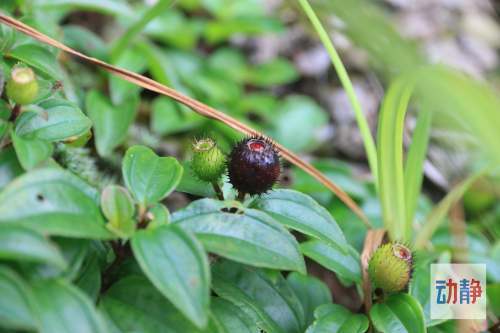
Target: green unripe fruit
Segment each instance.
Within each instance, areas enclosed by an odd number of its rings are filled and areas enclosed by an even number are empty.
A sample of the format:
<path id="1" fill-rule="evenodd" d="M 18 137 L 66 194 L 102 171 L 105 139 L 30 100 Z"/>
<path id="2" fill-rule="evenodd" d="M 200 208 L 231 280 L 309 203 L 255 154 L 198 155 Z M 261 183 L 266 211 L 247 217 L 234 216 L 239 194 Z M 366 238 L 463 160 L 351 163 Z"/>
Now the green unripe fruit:
<path id="1" fill-rule="evenodd" d="M 192 170 L 199 179 L 208 182 L 217 182 L 221 177 L 225 171 L 226 167 L 226 157 L 217 146 L 214 140 L 208 138 L 199 140 L 193 143 L 193 147 Z"/>
<path id="2" fill-rule="evenodd" d="M 35 74 L 31 68 L 21 66 L 17 66 L 12 69 L 11 76 L 7 83 L 6 88 L 7 97 L 15 103 L 19 105 L 26 105 L 32 103 L 38 95 L 39 87 Z"/>
<path id="3" fill-rule="evenodd" d="M 377 249 L 369 260 L 368 271 L 371 280 L 376 288 L 380 288 L 386 293 L 390 293 L 402 291 L 406 289 L 411 278 L 413 261 L 411 250 L 399 243 L 389 243 L 382 245 Z"/>

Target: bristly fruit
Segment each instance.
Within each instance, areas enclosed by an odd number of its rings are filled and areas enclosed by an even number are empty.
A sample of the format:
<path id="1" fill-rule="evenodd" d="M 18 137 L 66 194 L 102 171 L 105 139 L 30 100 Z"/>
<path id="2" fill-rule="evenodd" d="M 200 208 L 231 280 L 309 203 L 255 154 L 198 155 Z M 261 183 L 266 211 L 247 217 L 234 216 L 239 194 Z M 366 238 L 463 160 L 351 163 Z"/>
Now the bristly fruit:
<path id="1" fill-rule="evenodd" d="M 371 280 L 376 288 L 380 288 L 386 293 L 390 293 L 402 291 L 406 289 L 411 278 L 413 262 L 413 256 L 411 250 L 407 247 L 399 243 L 386 243 L 377 249 L 369 260 L 368 271 Z"/>
<path id="2" fill-rule="evenodd" d="M 247 193 L 251 195 L 262 194 L 271 189 L 278 179 L 280 175 L 281 167 L 279 154 L 274 145 L 270 140 L 260 137 L 250 137 L 239 142 L 232 150 L 228 166 L 229 176 L 230 181 L 234 188 L 241 194 Z"/>
<path id="3" fill-rule="evenodd" d="M 39 86 L 35 74 L 31 68 L 19 65 L 16 65 L 12 70 L 10 79 L 7 81 L 6 88 L 7 97 L 11 100 L 16 104 L 21 105 L 26 105 L 32 103 L 36 98 L 38 94 Z"/>
<path id="4" fill-rule="evenodd" d="M 193 155 L 191 167 L 196 176 L 201 180 L 212 183 L 218 181 L 224 173 L 226 169 L 226 156 L 217 146 L 216 142 L 208 137 L 204 139 L 198 140 L 193 143 Z"/>

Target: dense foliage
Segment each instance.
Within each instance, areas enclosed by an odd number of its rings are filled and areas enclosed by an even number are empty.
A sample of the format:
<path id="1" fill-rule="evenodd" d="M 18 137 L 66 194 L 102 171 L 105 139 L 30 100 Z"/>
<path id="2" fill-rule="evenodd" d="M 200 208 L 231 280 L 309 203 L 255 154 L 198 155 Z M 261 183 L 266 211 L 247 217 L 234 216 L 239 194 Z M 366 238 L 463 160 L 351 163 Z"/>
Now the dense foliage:
<path id="1" fill-rule="evenodd" d="M 488 264 L 489 326 L 500 316 L 500 232 L 495 191 L 479 186 L 494 179 L 493 167 L 499 159 L 496 125 L 499 102 L 492 89 L 450 69 L 427 65 L 418 52 L 398 36 L 373 4 L 342 0 L 313 2 L 321 19 L 335 13 L 346 25 L 346 35 L 366 51 L 387 88 L 379 116 L 377 141 L 366 131 L 363 136 L 372 178 L 358 178 L 349 163 L 332 158 L 327 137 L 318 132 L 330 122 L 326 111 L 306 92 L 304 80 L 290 58 L 278 55 L 257 62 L 247 49 L 253 38 L 284 33 L 288 28 L 285 16 L 311 30 L 311 40 L 316 38 L 308 17 L 322 38 L 322 27 L 305 0 L 280 6 L 280 15 L 271 15 L 262 1 L 189 0 L 152 2 L 114 0 L 3 0 L 0 11 L 85 54 L 150 77 L 226 113 L 263 132 L 289 149 L 311 157 L 316 168 L 350 195 L 365 212 L 368 224 L 301 169 L 282 160 L 272 142 L 263 138 L 250 139 L 163 96 L 159 96 L 3 25 L 0 29 L 0 332 L 135 332 L 274 333 L 367 332 L 456 332 L 455 321 L 430 320 L 429 263 L 463 261 Z M 433 119 L 439 124 L 467 125 L 465 130 L 481 144 L 469 147 L 481 161 L 437 204 L 422 193 L 423 168 Z M 447 213 L 467 191 L 466 218 L 463 228 L 458 234 L 447 226 Z M 403 126 L 409 103 L 418 110 L 412 144 L 403 155 Z M 353 89 L 332 45 L 329 52 L 344 88 Z M 377 47 L 382 34 L 391 44 L 382 55 Z M 386 243 L 370 265 L 369 276 L 367 259 L 382 242 Z M 466 248 L 457 247 L 457 236 L 466 239 Z M 358 125 L 364 126 L 363 114 L 358 114 Z M 372 239 L 379 229 L 379 242 Z M 390 257 L 396 248 L 400 257 Z M 449 116 L 459 114 L 463 122 Z"/>

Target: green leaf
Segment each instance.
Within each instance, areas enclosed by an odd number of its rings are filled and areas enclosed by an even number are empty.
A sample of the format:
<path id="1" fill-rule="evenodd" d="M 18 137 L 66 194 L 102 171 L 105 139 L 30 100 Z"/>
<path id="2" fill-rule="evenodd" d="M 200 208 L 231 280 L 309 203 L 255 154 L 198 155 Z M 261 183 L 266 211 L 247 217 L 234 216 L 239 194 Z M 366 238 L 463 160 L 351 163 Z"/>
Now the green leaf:
<path id="1" fill-rule="evenodd" d="M 496 316 L 500 316 L 500 283 L 496 283 L 494 284 L 488 284 L 487 287 L 488 293 L 487 295 L 488 299 L 488 303 L 492 311 Z"/>
<path id="2" fill-rule="evenodd" d="M 195 238 L 176 225 L 165 225 L 156 228 L 139 231 L 132 239 L 132 247 L 134 255 L 145 274 L 160 292 L 166 297 L 188 318 L 199 328 L 205 327 L 208 322 L 208 315 L 210 280 L 210 271 L 207 256 L 202 247 Z"/>
<path id="3" fill-rule="evenodd" d="M 177 311 L 167 299 L 154 288 L 146 278 L 135 276 L 129 276 L 113 284 L 101 299 L 100 306 L 117 328 L 118 332 L 126 333 L 130 332 L 153 333 L 163 332 L 168 333 L 177 333 L 182 332 L 197 333 L 201 331 L 190 323 L 181 313 Z M 216 332 L 207 329 L 208 333 Z"/>
<path id="4" fill-rule="evenodd" d="M 227 212 L 226 204 L 217 200 L 203 199 L 194 202 L 184 209 L 173 214 L 173 222 L 178 223 L 182 227 L 195 233 L 197 237 L 209 251 L 230 259 L 254 266 L 286 270 L 294 270 L 305 273 L 305 266 L 296 241 L 292 235 L 282 226 L 267 214 L 253 209 L 247 209 L 234 213 Z"/>
<path id="5" fill-rule="evenodd" d="M 195 76 L 186 79 L 188 84 L 194 91 L 196 93 L 205 98 L 212 103 L 232 105 L 237 103 L 242 94 L 242 86 L 228 80 L 224 77 L 215 73 L 208 71 L 202 71 Z"/>
<path id="6" fill-rule="evenodd" d="M 249 71 L 247 77 L 247 82 L 257 86 L 266 87 L 290 83 L 296 80 L 299 76 L 297 71 L 293 65 L 289 60 L 282 58 L 276 58 L 268 62 L 257 66 Z"/>
<path id="7" fill-rule="evenodd" d="M 244 0 L 236 2 L 231 0 L 200 0 L 199 2 L 201 3 L 204 9 L 205 9 L 213 15 L 220 19 L 225 19 L 246 16 L 250 15 L 258 17 L 266 16 L 266 11 L 263 5 L 263 1 Z"/>
<path id="8" fill-rule="evenodd" d="M 200 197 L 215 197 L 215 192 L 213 188 L 209 183 L 201 181 L 197 177 L 193 177 L 194 173 L 191 160 L 187 160 L 182 162 L 182 164 L 184 171 L 182 178 L 179 184 L 176 189 L 179 192 L 190 194 Z"/>
<path id="9" fill-rule="evenodd" d="M 37 278 L 43 278 L 60 277 L 71 281 L 75 280 L 80 273 L 85 260 L 92 255 L 89 253 L 90 247 L 90 241 L 86 239 L 79 239 L 56 237 L 54 241 L 60 250 L 68 264 L 66 270 L 57 270 L 51 267 L 38 267 Z"/>
<path id="10" fill-rule="evenodd" d="M 98 257 L 89 255 L 83 265 L 81 271 L 79 275 L 75 281 L 75 285 L 78 287 L 88 295 L 94 303 L 99 297 L 102 283 L 101 278 L 101 271 Z"/>
<path id="11" fill-rule="evenodd" d="M 8 267 L 4 266 L 0 266 L 0 327 L 13 329 L 34 330 L 35 328 L 36 322 L 31 310 L 33 300 L 30 288 L 26 284 L 20 276 Z"/>
<path id="12" fill-rule="evenodd" d="M 132 235 L 135 229 L 134 213 L 135 209 L 133 201 L 130 195 L 126 189 L 120 186 L 114 185 L 108 185 L 103 191 L 101 197 L 101 208 L 104 215 L 110 223 L 108 227 L 110 227 L 112 231 L 118 232 L 118 235 L 122 235 L 126 237 Z"/>
<path id="13" fill-rule="evenodd" d="M 26 171 L 32 169 L 46 160 L 52 155 L 53 151 L 53 144 L 47 141 L 38 139 L 27 139 L 20 137 L 13 132 L 12 131 L 11 136 L 12 142 L 16 152 L 19 162 Z"/>
<path id="14" fill-rule="evenodd" d="M 159 203 L 149 209 L 148 214 L 150 214 L 151 220 L 148 225 L 148 228 L 154 228 L 165 224 L 169 224 L 171 219 L 170 213 L 168 209 L 165 205 Z"/>
<path id="15" fill-rule="evenodd" d="M 152 115 L 150 125 L 152 130 L 156 133 L 162 135 L 166 135 L 180 132 L 195 128 L 201 124 L 205 119 L 188 108 L 170 99 L 163 97 L 159 97 L 153 102 L 152 109 Z"/>
<path id="16" fill-rule="evenodd" d="M 321 333 L 325 332 L 334 333 L 363 333 L 367 331 L 369 327 L 369 320 L 364 314 L 354 314 L 340 305 L 334 304 L 325 304 L 316 309 L 315 313 L 316 321 L 306 331 L 306 333 Z"/>
<path id="17" fill-rule="evenodd" d="M 213 297 L 211 300 L 211 312 L 219 324 L 222 328 L 219 333 L 232 333 L 236 332 L 241 333 L 253 333 L 259 331 L 258 325 L 252 320 L 251 316 L 247 315 L 242 309 L 230 302 L 219 297 Z"/>
<path id="18" fill-rule="evenodd" d="M 159 17 L 153 20 L 149 21 L 147 26 L 144 32 L 155 40 L 159 40 L 170 47 L 179 49 L 192 50 L 197 44 L 199 36 L 203 28 L 203 20 L 197 16 L 186 17 L 183 11 L 177 10 L 174 8 L 169 8 L 169 10 L 161 12 Z"/>
<path id="19" fill-rule="evenodd" d="M 149 148 L 142 146 L 133 146 L 127 150 L 122 163 L 122 173 L 126 185 L 138 202 L 144 205 L 156 203 L 170 194 L 179 183 L 182 176 L 183 171 L 182 167 L 176 159 L 172 157 L 159 157 Z"/>
<path id="20" fill-rule="evenodd" d="M 213 44 L 222 42 L 227 39 L 236 34 L 242 34 L 248 36 L 252 36 L 259 35 L 266 32 L 277 33 L 281 32 L 284 30 L 281 22 L 277 19 L 263 16 L 250 16 L 246 15 L 242 17 L 230 18 L 222 20 L 214 20 L 207 23 L 203 31 L 205 37 L 209 44 Z"/>
<path id="21" fill-rule="evenodd" d="M 349 245 L 346 248 L 348 253 L 344 253 L 335 246 L 329 245 L 329 244 L 319 240 L 306 241 L 308 242 L 301 243 L 300 247 L 303 254 L 328 269 L 336 273 L 345 279 L 355 282 L 361 282 L 361 276 L 360 257 L 356 250 Z"/>
<path id="22" fill-rule="evenodd" d="M 88 297 L 75 287 L 63 280 L 43 280 L 33 284 L 33 292 L 37 310 L 36 313 L 40 321 L 39 331 L 42 333 L 65 333 L 69 332 L 76 333 L 84 333 L 93 332 L 98 333 L 107 331 L 103 321 Z"/>
<path id="23" fill-rule="evenodd" d="M 304 275 L 296 272 L 293 272 L 287 276 L 288 283 L 300 300 L 306 317 L 306 326 L 312 323 L 314 319 L 314 311 L 318 306 L 332 302 L 331 292 L 327 285 L 316 277 Z"/>
<path id="24" fill-rule="evenodd" d="M 42 235 L 32 230 L 22 226 L 5 224 L 0 224 L 0 259 L 22 261 L 48 263 L 63 268 L 66 266 L 65 261 L 58 249 L 46 238 Z"/>
<path id="25" fill-rule="evenodd" d="M 312 99 L 305 96 L 293 95 L 287 97 L 281 104 L 272 120 L 274 125 L 273 138 L 287 147 L 295 151 L 305 151 L 310 150 L 318 146 L 320 142 L 318 136 L 318 131 L 328 124 L 328 120 L 327 113 Z M 296 135 L 296 133 L 301 133 L 301 135 Z"/>
<path id="26" fill-rule="evenodd" d="M 246 75 L 248 70 L 245 57 L 239 50 L 232 48 L 218 48 L 215 52 L 211 54 L 208 60 L 208 65 L 210 69 L 227 77 L 231 80 L 236 82 L 240 82 L 244 81 Z"/>
<path id="27" fill-rule="evenodd" d="M 59 169 L 48 168 L 34 170 L 18 178 L 7 186 L 0 194 L 0 223 L 18 223 L 48 234 L 71 237 L 92 238 L 113 238 L 112 234 L 106 229 L 98 204 L 98 193 L 86 183 L 73 174 Z"/>
<path id="28" fill-rule="evenodd" d="M 277 189 L 258 198 L 252 205 L 256 208 L 265 211 L 279 222 L 290 228 L 332 244 L 343 251 L 348 244 L 342 231 L 328 211 L 317 203 L 314 199 L 300 192 L 286 189 Z"/>
<path id="29" fill-rule="evenodd" d="M 1 101 L 0 99 L 0 119 L 1 119 L 7 122 L 10 118 L 12 113 L 11 107 L 8 102 L 2 99 Z M 0 84 L 2 84 L 2 88 L 0 88 L 2 91 L 4 82 L 3 73 L 0 64 Z"/>
<path id="30" fill-rule="evenodd" d="M 417 123 L 413 135 L 411 144 L 408 151 L 408 155 L 405 162 L 404 177 L 407 221 L 413 221 L 419 198 L 421 193 L 421 189 L 424 172 L 423 167 L 426 155 L 430 135 L 432 116 L 431 111 L 427 108 L 422 108 L 418 116 Z"/>
<path id="31" fill-rule="evenodd" d="M 0 190 L 4 188 L 7 184 L 17 177 L 23 173 L 23 170 L 16 156 L 15 150 L 11 147 L 0 150 Z"/>
<path id="32" fill-rule="evenodd" d="M 37 0 L 36 6 L 43 9 L 53 9 L 90 10 L 105 14 L 118 16 L 124 18 L 130 19 L 134 17 L 134 11 L 125 3 L 120 1 L 106 0 Z"/>
<path id="33" fill-rule="evenodd" d="M 381 332 L 394 333 L 421 333 L 426 332 L 424 316 L 423 311 L 419 303 L 411 296 L 404 293 L 392 295 L 382 303 L 375 304 L 370 311 L 370 317 L 376 329 Z"/>
<path id="34" fill-rule="evenodd" d="M 109 80 L 110 96 L 113 105 L 117 106 L 127 102 L 127 100 L 130 100 L 130 96 L 138 95 L 141 89 L 140 87 L 121 78 L 115 75 L 109 74 L 110 78 Z M 146 60 L 143 54 L 136 48 L 129 47 L 117 60 L 113 60 L 113 62 L 116 66 L 138 73 L 143 72 L 146 68 Z"/>
<path id="35" fill-rule="evenodd" d="M 48 49 L 37 44 L 29 43 L 25 44 L 22 44 L 9 51 L 8 56 L 23 62 L 28 65 L 37 69 L 52 78 L 59 81 L 62 77 L 61 71 L 59 67 L 58 62 L 55 55 L 48 50 Z"/>
<path id="36" fill-rule="evenodd" d="M 235 305 L 251 318 L 260 329 L 268 333 L 285 333 L 278 325 L 264 310 L 261 306 L 247 295 L 241 289 L 229 282 L 215 276 L 212 285 L 214 292 L 222 298 L 229 301 Z"/>
<path id="37" fill-rule="evenodd" d="M 122 144 L 126 138 L 128 130 L 135 118 L 136 113 L 137 99 L 132 96 L 124 104 L 115 106 L 111 105 L 107 98 L 97 91 L 92 91 L 87 94 L 85 102 L 86 108 L 86 112 L 93 123 L 96 148 L 100 156 L 109 156 L 115 148 Z"/>
<path id="38" fill-rule="evenodd" d="M 3 140 L 4 137 L 7 133 L 10 127 L 10 126 L 9 122 L 5 120 L 0 118 L 0 140 Z M 1 81 L 0 83 L 1 85 Z"/>
<path id="39" fill-rule="evenodd" d="M 107 46 L 103 40 L 96 34 L 87 28 L 79 25 L 65 24 L 62 28 L 63 31 L 64 43 L 68 46 L 76 50 L 83 52 L 88 55 L 102 60 L 107 60 Z"/>
<path id="40" fill-rule="evenodd" d="M 228 261 L 225 261 L 213 267 L 214 280 L 223 282 L 221 284 L 228 283 L 244 294 L 254 307 L 262 309 L 272 321 L 276 323 L 283 332 L 302 332 L 305 325 L 305 318 L 303 309 L 299 300 L 286 281 L 279 272 L 266 272 L 262 270 L 248 267 Z M 226 298 L 224 288 L 219 289 L 218 282 L 214 282 L 214 291 L 222 297 Z M 227 300 L 232 301 L 231 296 Z"/>
<path id="41" fill-rule="evenodd" d="M 383 102 L 380 111 L 379 118 L 377 148 L 378 155 L 379 185 L 380 198 L 382 209 L 384 225 L 388 231 L 391 239 L 402 241 L 409 241 L 412 223 L 412 221 L 407 221 L 403 161 L 403 138 L 404 120 L 411 94 L 411 87 L 407 81 L 403 80 L 397 80 L 391 84 Z"/>
<path id="42" fill-rule="evenodd" d="M 33 138 L 50 141 L 60 141 L 75 136 L 80 136 L 87 132 L 91 126 L 91 122 L 82 112 L 77 106 L 65 100 L 57 99 L 48 99 L 38 104 L 37 108 L 28 109 L 21 114 L 16 122 L 15 131 L 17 135 L 26 138 Z"/>
<path id="43" fill-rule="evenodd" d="M 171 6 L 171 0 L 159 0 L 158 2 L 151 6 L 143 13 L 139 13 L 138 17 L 127 29 L 120 37 L 116 39 L 114 45 L 111 49 L 111 58 L 113 61 L 118 60 L 121 56 L 130 46 L 133 42 L 135 37 L 146 27 L 148 23 L 155 19 L 157 16 L 166 11 L 169 6 Z"/>

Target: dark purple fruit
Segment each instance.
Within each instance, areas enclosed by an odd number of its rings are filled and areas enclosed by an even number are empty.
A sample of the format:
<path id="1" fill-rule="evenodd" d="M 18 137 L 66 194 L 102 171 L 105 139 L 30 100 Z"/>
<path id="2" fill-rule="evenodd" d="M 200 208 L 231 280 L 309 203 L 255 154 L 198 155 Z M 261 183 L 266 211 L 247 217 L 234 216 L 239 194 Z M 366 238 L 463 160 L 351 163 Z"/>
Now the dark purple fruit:
<path id="1" fill-rule="evenodd" d="M 279 177 L 281 169 L 279 154 L 271 141 L 261 137 L 251 137 L 241 141 L 232 149 L 228 166 L 229 179 L 234 188 L 240 193 L 253 195 L 258 194 L 262 194 L 271 189 Z"/>

